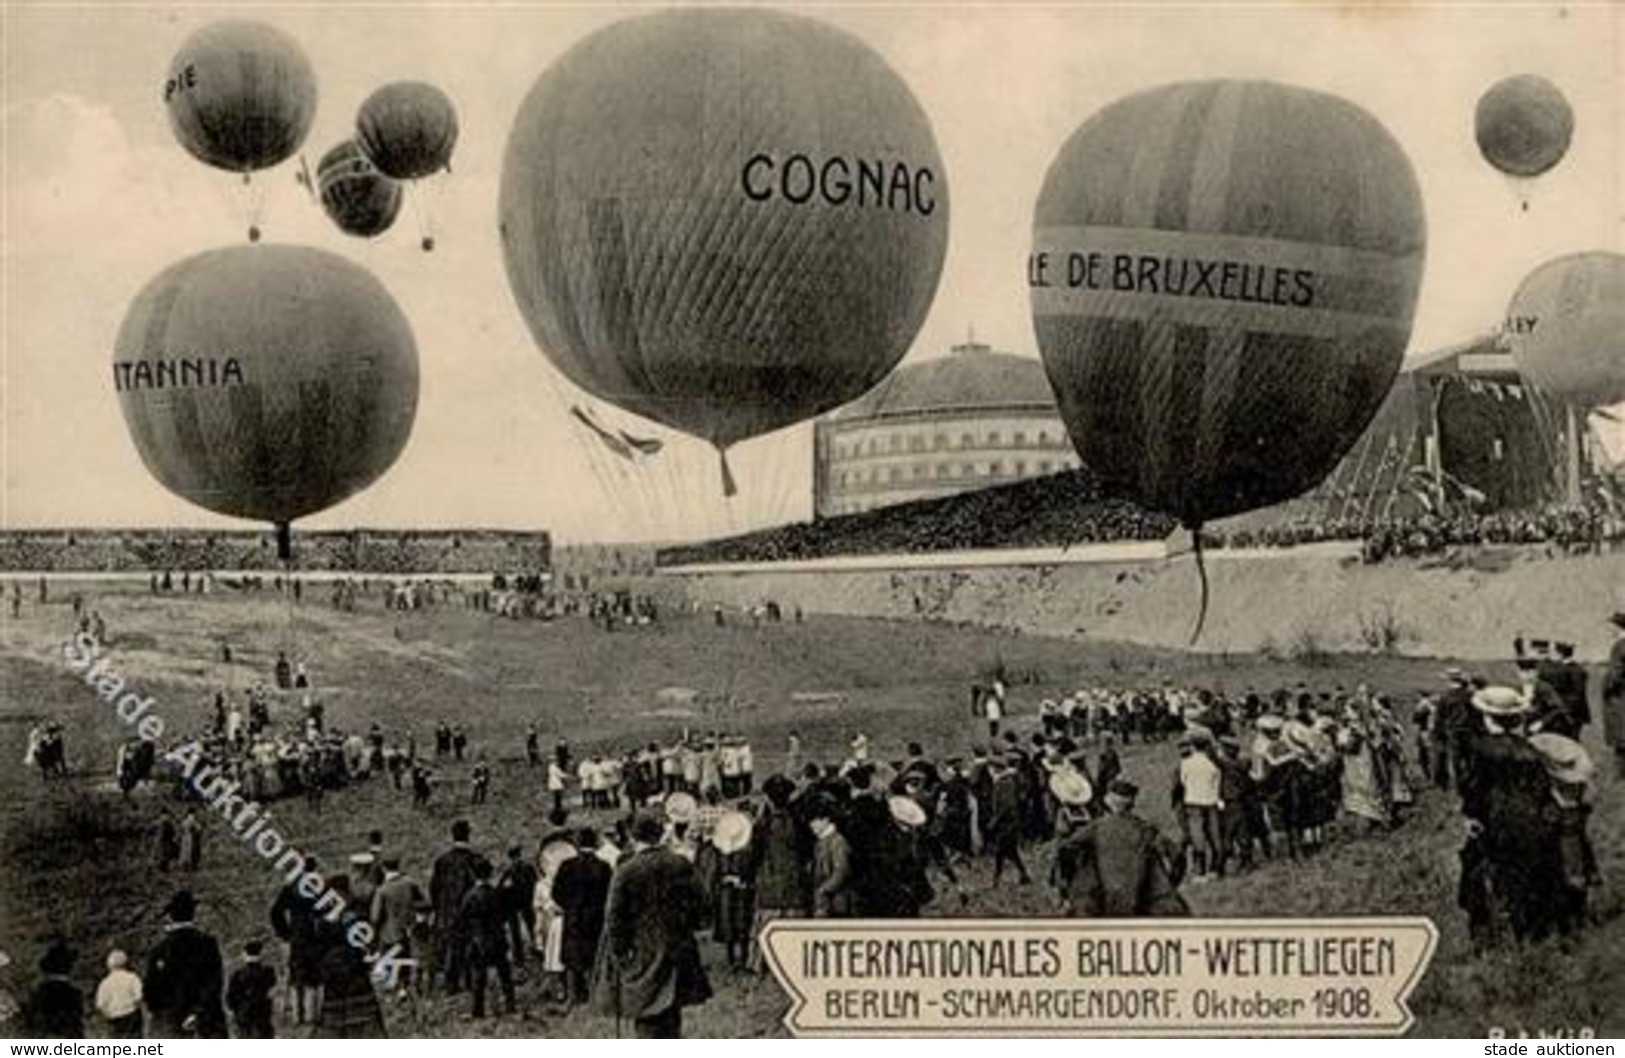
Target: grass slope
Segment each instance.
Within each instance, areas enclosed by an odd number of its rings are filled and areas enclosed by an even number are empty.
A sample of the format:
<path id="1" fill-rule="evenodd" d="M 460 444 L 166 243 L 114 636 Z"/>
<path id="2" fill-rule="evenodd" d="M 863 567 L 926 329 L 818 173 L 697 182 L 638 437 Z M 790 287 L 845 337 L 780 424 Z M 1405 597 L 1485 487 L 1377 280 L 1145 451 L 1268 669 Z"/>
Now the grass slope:
<path id="1" fill-rule="evenodd" d="M 1139 647 L 1019 636 L 934 624 L 820 617 L 801 625 L 712 628 L 708 618 L 671 620 L 657 628 L 606 634 L 579 621 L 513 623 L 455 608 L 391 615 L 370 599 L 359 614 L 338 614 L 313 599 L 292 610 L 274 596 L 157 598 L 127 587 L 100 592 L 94 601 L 111 628 L 111 663 L 137 690 L 154 697 L 171 730 L 205 724 L 213 687 L 243 688 L 267 672 L 279 646 L 296 646 L 323 688 L 331 725 L 362 731 L 376 718 L 391 733 L 414 729 L 425 752 L 438 719 L 463 723 L 495 769 L 491 803 L 468 806 L 468 764 L 444 767 L 433 803 L 419 811 L 381 780 L 330 796 L 321 811 L 287 800 L 273 807 L 282 833 L 335 866 L 377 826 L 422 878 L 454 818 L 471 818 L 477 844 L 495 855 L 511 840 L 533 846 L 545 826 L 546 792 L 523 760 L 524 729 L 531 722 L 581 748 L 667 738 L 684 724 L 750 732 L 765 776 L 792 728 L 800 732 L 809 755 L 834 760 L 857 729 L 868 733 L 879 757 L 899 757 L 910 738 L 941 754 L 964 751 L 984 734 L 967 713 L 966 685 L 998 660 L 1016 675 L 1017 723 L 1028 722 L 1039 698 L 1097 682 L 1183 681 L 1239 690 L 1305 680 L 1317 688 L 1364 681 L 1404 697 L 1435 682 L 1441 662 L 1398 658 L 1334 658 L 1311 666 L 1254 657 L 1197 656 Z M 80 982 L 93 987 L 104 951 L 116 943 L 140 960 L 161 929 L 161 906 L 176 884 L 190 884 L 203 898 L 202 922 L 232 946 L 269 930 L 264 914 L 280 880 L 210 820 L 202 871 L 184 878 L 154 876 L 146 834 L 159 804 L 149 795 L 124 802 L 102 791 L 123 728 L 59 659 L 72 620 L 67 605 L 53 602 L 0 625 L 0 758 L 21 761 L 28 728 L 42 716 L 65 724 L 74 782 L 45 789 L 29 768 L 0 768 L 0 946 L 17 960 L 4 983 L 20 996 L 32 982 L 32 964 L 50 936 L 65 932 L 81 950 Z M 1462 829 L 1452 800 L 1429 793 L 1405 827 L 1389 835 L 1345 834 L 1321 856 L 1302 864 L 1271 863 L 1252 874 L 1186 890 L 1199 915 L 1422 914 L 1439 924 L 1442 945 L 1413 1002 L 1422 1036 L 1484 1035 L 1493 1025 L 1515 1033 L 1594 1028 L 1600 1036 L 1625 1031 L 1625 922 L 1608 892 L 1597 901 L 1606 917 L 1576 946 L 1472 957 L 1455 904 L 1455 855 Z M 520 990 L 526 1019 L 465 1022 L 466 1001 L 433 1000 L 415 1015 L 391 1007 L 391 1031 L 399 1035 L 611 1035 L 615 1025 L 583 1013 L 545 1016 L 531 982 Z M 776 985 L 715 970 L 719 996 L 690 1017 L 691 1034 L 730 1037 L 778 1034 L 785 1005 Z M 998 916 L 1054 914 L 1044 886 L 994 888 L 980 863 L 930 913 Z M 1625 877 L 1625 787 L 1609 776 L 1598 788 L 1594 833 L 1607 877 Z M 1128 749 L 1124 770 L 1142 785 L 1144 813 L 1171 829 L 1167 790 L 1174 750 L 1163 745 Z M 709 716 L 673 717 L 658 693 L 676 686 L 732 703 Z M 234 645 L 236 664 L 219 664 L 221 637 Z M 1048 870 L 1042 849 L 1028 863 L 1040 880 Z"/>

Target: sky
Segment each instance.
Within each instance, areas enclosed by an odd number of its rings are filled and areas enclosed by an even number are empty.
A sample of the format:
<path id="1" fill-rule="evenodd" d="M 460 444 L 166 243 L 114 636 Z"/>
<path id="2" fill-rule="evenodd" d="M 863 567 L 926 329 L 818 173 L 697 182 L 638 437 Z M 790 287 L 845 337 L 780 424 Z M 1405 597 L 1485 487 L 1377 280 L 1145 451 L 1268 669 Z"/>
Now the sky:
<path id="1" fill-rule="evenodd" d="M 904 363 L 942 354 L 969 333 L 998 348 L 1036 357 L 1025 272 L 1034 202 L 1048 163 L 1074 128 L 1111 100 L 1173 81 L 1223 77 L 1273 80 L 1331 92 L 1361 105 L 1384 123 L 1411 157 L 1423 191 L 1430 240 L 1411 348 L 1413 356 L 1466 341 L 1497 326 L 1520 279 L 1546 259 L 1569 252 L 1623 247 L 1625 10 L 1607 5 L 1022 5 L 860 5 L 783 6 L 846 28 L 885 57 L 911 88 L 933 123 L 951 196 L 950 242 L 938 296 Z M 294 161 L 256 176 L 268 241 L 316 245 L 358 261 L 385 282 L 412 322 L 422 363 L 422 392 L 414 436 L 396 466 L 370 489 L 301 525 L 550 528 L 561 541 L 698 537 L 806 516 L 810 506 L 810 430 L 803 426 L 738 446 L 733 457 L 742 496 L 723 501 L 711 448 L 595 403 L 605 421 L 665 438 L 669 447 L 654 466 L 632 471 L 571 425 L 567 410 L 580 396 L 539 353 L 508 290 L 495 223 L 502 152 L 522 96 L 552 61 L 591 32 L 642 9 L 604 4 L 321 5 L 233 6 L 229 14 L 268 21 L 298 38 L 317 72 L 320 104 L 304 152 L 311 160 L 351 133 L 357 106 L 378 85 L 401 78 L 434 82 L 456 101 L 462 131 L 450 175 L 409 193 L 416 199 L 389 236 L 365 243 L 338 235 L 294 180 Z M 151 480 L 126 432 L 107 369 L 120 319 L 143 284 L 179 258 L 243 240 L 243 192 L 232 177 L 198 164 L 173 141 L 159 92 L 173 52 L 192 30 L 228 12 L 203 5 L 1 3 L 0 117 L 3 121 L 0 233 L 0 526 L 243 525 L 193 508 Z M 1563 89 L 1576 114 L 1576 136 L 1561 166 L 1529 187 L 1529 210 L 1519 210 L 1519 190 L 1481 160 L 1471 135 L 1474 102 L 1495 80 L 1521 72 L 1543 75 Z M 434 254 L 418 252 L 419 218 L 437 234 Z"/>

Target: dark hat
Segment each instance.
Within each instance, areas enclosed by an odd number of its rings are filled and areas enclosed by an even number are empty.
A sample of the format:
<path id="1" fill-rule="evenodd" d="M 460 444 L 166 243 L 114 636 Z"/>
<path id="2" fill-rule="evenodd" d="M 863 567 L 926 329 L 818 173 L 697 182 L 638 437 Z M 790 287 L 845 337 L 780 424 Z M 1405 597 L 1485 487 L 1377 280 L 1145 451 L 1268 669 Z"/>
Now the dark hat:
<path id="1" fill-rule="evenodd" d="M 40 969 L 43 973 L 53 975 L 64 975 L 70 972 L 77 957 L 76 953 L 65 940 L 58 939 L 52 943 L 40 960 Z"/>
<path id="2" fill-rule="evenodd" d="M 1572 657 L 1575 652 L 1575 645 L 1570 642 L 1558 642 L 1556 645 L 1556 650 L 1559 656 L 1566 658 Z"/>
<path id="3" fill-rule="evenodd" d="M 174 893 L 164 908 L 165 915 L 176 922 L 184 922 L 191 921 L 194 917 L 198 902 L 193 893 L 187 889 L 181 889 Z"/>
<path id="4" fill-rule="evenodd" d="M 640 812 L 633 821 L 631 832 L 633 839 L 644 844 L 657 844 L 664 835 L 665 826 L 660 816 L 649 812 Z"/>
<path id="5" fill-rule="evenodd" d="M 1127 780 L 1121 779 L 1115 779 L 1108 785 L 1108 793 L 1120 797 L 1131 800 L 1137 797 L 1139 791 L 1137 785 Z"/>
<path id="6" fill-rule="evenodd" d="M 1615 625 L 1625 630 L 1625 611 L 1620 611 L 1611 615 L 1608 620 Z"/>
<path id="7" fill-rule="evenodd" d="M 263 942 L 259 940 L 250 940 L 244 946 L 244 953 L 251 958 L 260 956 L 263 951 Z"/>
<path id="8" fill-rule="evenodd" d="M 774 774 L 765 780 L 762 790 L 770 801 L 781 805 L 789 800 L 794 794 L 796 788 L 794 782 L 781 774 Z"/>
<path id="9" fill-rule="evenodd" d="M 1542 639 L 1537 639 L 1530 642 L 1530 648 L 1537 653 L 1549 653 L 1552 645 L 1550 640 Z"/>

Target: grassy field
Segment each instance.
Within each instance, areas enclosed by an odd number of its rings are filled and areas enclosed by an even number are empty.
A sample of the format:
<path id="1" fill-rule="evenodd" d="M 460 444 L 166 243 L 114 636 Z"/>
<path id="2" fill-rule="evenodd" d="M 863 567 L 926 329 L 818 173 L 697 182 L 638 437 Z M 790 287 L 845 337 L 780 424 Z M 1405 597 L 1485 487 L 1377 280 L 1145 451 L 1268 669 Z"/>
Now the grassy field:
<path id="1" fill-rule="evenodd" d="M 793 728 L 813 757 L 835 760 L 855 731 L 866 732 L 878 757 L 900 757 L 911 738 L 939 755 L 965 751 L 984 733 L 966 712 L 967 685 L 997 660 L 1013 673 L 1017 729 L 1031 723 L 1038 699 L 1089 683 L 1174 680 L 1232 689 L 1304 681 L 1320 689 L 1363 681 L 1407 699 L 1437 682 L 1443 659 L 1312 658 L 1303 663 L 1248 656 L 1194 656 L 1145 648 L 1014 635 L 932 624 L 818 617 L 799 625 L 713 627 L 706 618 L 670 618 L 658 627 L 606 634 L 581 621 L 511 622 L 453 607 L 390 615 L 372 598 L 355 614 L 337 614 L 312 594 L 292 609 L 274 595 L 151 598 L 139 584 L 83 591 L 109 624 L 111 663 L 139 692 L 153 696 L 171 731 L 205 725 L 214 688 L 241 689 L 268 675 L 277 649 L 287 645 L 305 658 L 323 693 L 330 725 L 362 732 L 375 720 L 392 733 L 413 730 L 426 753 L 437 720 L 464 724 L 495 772 L 490 803 L 469 807 L 468 763 L 444 767 L 432 804 L 421 810 L 380 780 L 330 796 L 320 812 L 292 800 L 274 806 L 281 832 L 331 865 L 366 846 L 365 833 L 377 827 L 422 878 L 456 817 L 473 821 L 476 844 L 494 854 L 512 840 L 532 848 L 545 825 L 546 793 L 524 759 L 524 730 L 530 722 L 582 749 L 668 738 L 683 726 L 745 730 L 757 749 L 759 776 L 769 773 Z M 19 996 L 31 985 L 34 961 L 51 935 L 67 934 L 81 951 L 78 978 L 92 987 L 107 948 L 121 945 L 139 962 L 161 929 L 163 903 L 179 881 L 151 869 L 147 833 L 160 804 L 149 794 L 125 802 L 105 791 L 122 725 L 60 661 L 72 614 L 62 598 L 0 625 L 0 758 L 12 763 L 0 771 L 0 947 L 16 960 L 2 983 Z M 1186 890 L 1198 915 L 1422 914 L 1436 921 L 1443 937 L 1432 968 L 1413 1000 L 1421 1036 L 1481 1036 L 1490 1031 L 1625 1033 L 1625 918 L 1611 889 L 1595 897 L 1600 922 L 1576 945 L 1473 957 L 1455 905 L 1455 856 L 1463 830 L 1452 799 L 1428 792 L 1405 827 L 1387 835 L 1341 834 L 1330 849 L 1304 864 L 1269 863 L 1252 874 Z M 280 881 L 221 828 L 207 831 L 203 869 L 183 880 L 202 896 L 201 922 L 232 946 L 269 930 L 265 913 Z M 387 1011 L 395 1035 L 611 1035 L 614 1024 L 582 1013 L 548 1017 L 531 981 L 520 989 L 524 1020 L 465 1021 L 465 1000 Z M 719 996 L 688 1019 L 691 1034 L 730 1037 L 780 1034 L 784 1003 L 777 986 L 712 967 Z M 1044 886 L 994 888 L 980 864 L 929 913 L 1004 917 L 1054 914 Z M 1625 787 L 1608 775 L 1598 786 L 1593 830 L 1605 874 L 1616 887 L 1625 873 Z M 74 779 L 47 787 L 21 762 L 28 728 L 44 716 L 64 724 Z M 1144 814 L 1171 829 L 1166 792 L 1175 754 L 1163 745 L 1128 749 L 1124 771 L 1142 785 Z M 732 704 L 709 716 L 674 715 L 667 688 L 687 688 Z M 1041 849 L 1028 864 L 1042 880 L 1049 864 Z M 222 638 L 234 646 L 234 665 L 219 663 Z M 1511 666 L 1486 673 L 1510 680 Z"/>

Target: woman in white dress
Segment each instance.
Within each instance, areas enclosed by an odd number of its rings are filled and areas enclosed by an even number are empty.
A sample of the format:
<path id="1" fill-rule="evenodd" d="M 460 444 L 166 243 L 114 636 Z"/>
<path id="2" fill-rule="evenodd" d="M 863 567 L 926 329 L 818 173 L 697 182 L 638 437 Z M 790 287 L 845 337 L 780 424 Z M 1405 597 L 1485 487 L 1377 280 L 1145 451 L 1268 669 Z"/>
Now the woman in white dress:
<path id="1" fill-rule="evenodd" d="M 533 906 L 536 918 L 536 948 L 541 960 L 544 995 L 561 998 L 565 995 L 564 966 L 562 959 L 562 947 L 564 927 L 564 914 L 562 908 L 553 900 L 553 885 L 559 866 L 578 852 L 565 841 L 550 841 L 541 848 L 538 866 L 540 877 L 534 891 Z"/>

